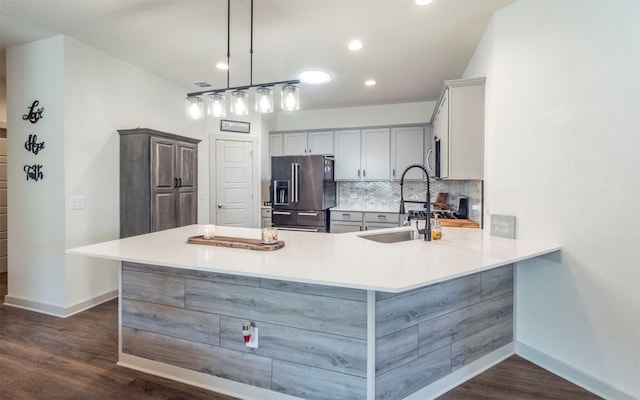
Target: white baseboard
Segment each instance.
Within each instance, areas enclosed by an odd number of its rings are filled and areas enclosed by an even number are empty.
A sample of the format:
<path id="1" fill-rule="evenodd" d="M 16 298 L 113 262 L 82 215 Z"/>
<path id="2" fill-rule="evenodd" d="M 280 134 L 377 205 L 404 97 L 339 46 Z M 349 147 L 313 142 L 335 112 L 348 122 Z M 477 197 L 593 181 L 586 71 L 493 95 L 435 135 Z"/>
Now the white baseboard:
<path id="1" fill-rule="evenodd" d="M 124 367 L 209 390 L 246 400 L 300 400 L 299 398 L 213 376 L 126 354 L 120 352 L 118 365 Z M 462 368 L 405 398 L 404 400 L 423 400 L 434 399 L 502 361 L 514 354 L 513 349 L 513 342 Z"/>
<path id="2" fill-rule="evenodd" d="M 28 310 L 54 316 L 56 317 L 65 318 L 83 311 L 118 297 L 118 290 L 114 290 L 104 294 L 82 302 L 69 307 L 63 307 L 7 295 L 5 297 L 3 306 L 9 306 Z"/>
<path id="3" fill-rule="evenodd" d="M 592 376 L 549 355 L 539 351 L 521 342 L 516 342 L 515 347 L 515 353 L 529 361 L 553 373 L 558 376 L 571 382 L 593 393 L 606 399 L 615 400 L 638 400 L 640 396 L 625 393 L 598 378 Z"/>
<path id="4" fill-rule="evenodd" d="M 222 394 L 245 400 L 302 400 L 300 398 L 253 386 L 182 368 L 147 359 L 134 356 L 128 354 L 120 353 L 117 365 L 153 375 L 176 381 Z"/>

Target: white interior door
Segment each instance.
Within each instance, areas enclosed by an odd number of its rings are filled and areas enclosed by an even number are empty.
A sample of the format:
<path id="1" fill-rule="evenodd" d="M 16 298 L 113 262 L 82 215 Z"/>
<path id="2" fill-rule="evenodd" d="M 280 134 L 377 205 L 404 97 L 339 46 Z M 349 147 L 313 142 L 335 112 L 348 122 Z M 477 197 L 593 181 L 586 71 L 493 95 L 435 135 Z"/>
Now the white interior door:
<path id="1" fill-rule="evenodd" d="M 254 187 L 253 180 L 253 143 L 249 141 L 224 140 L 218 139 L 215 146 L 216 150 L 216 197 L 215 201 L 216 209 L 216 224 L 226 226 L 251 227 L 254 219 L 253 212 Z"/>

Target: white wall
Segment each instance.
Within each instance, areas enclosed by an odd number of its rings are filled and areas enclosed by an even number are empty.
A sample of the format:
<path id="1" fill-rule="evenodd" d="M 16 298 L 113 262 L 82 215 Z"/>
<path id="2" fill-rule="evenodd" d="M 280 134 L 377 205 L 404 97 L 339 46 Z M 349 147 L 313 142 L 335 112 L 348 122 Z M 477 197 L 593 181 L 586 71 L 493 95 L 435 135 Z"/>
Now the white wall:
<path id="1" fill-rule="evenodd" d="M 64 66 L 63 41 L 62 36 L 7 49 L 7 127 L 9 132 L 8 145 L 8 214 L 8 253 L 9 291 L 6 302 L 11 304 L 19 300 L 39 303 L 45 311 L 55 313 L 66 304 L 64 262 L 65 237 L 64 182 L 64 84 L 63 80 Z M 22 115 L 27 113 L 34 100 L 39 100 L 39 107 L 44 107 L 43 118 L 34 124 L 22 119 Z M 39 141 L 45 141 L 45 149 L 36 155 L 26 151 L 24 144 L 30 134 L 37 134 Z M 23 166 L 42 164 L 44 179 L 37 181 L 27 181 Z"/>
<path id="2" fill-rule="evenodd" d="M 289 112 L 277 113 L 276 130 L 318 129 L 383 125 L 425 123 L 430 121 L 436 101 L 428 102 L 420 102 L 370 106 L 354 107 L 335 109 Z"/>
<path id="3" fill-rule="evenodd" d="M 91 303 L 93 299 L 117 290 L 117 263 L 63 254 L 66 248 L 119 238 L 119 141 L 117 130 L 139 127 L 146 127 L 203 139 L 199 149 L 199 221 L 208 221 L 208 147 L 204 123 L 188 121 L 184 113 L 185 90 L 158 77 L 67 37 L 61 36 L 8 49 L 8 85 L 9 127 L 13 140 L 9 138 L 9 163 L 10 177 L 9 206 L 11 210 L 9 226 L 9 294 L 7 302 L 20 304 L 27 302 L 30 307 L 55 314 L 65 315 Z M 20 119 L 24 106 L 37 98 L 45 108 L 45 118 L 35 126 L 41 139 L 46 141 L 46 149 L 34 157 L 24 150 L 24 141 L 33 128 Z M 45 179 L 39 182 L 26 182 L 21 168 L 26 161 L 35 159 L 45 165 Z M 69 210 L 70 196 L 84 196 L 85 208 L 81 210 Z"/>
<path id="4" fill-rule="evenodd" d="M 524 355 L 610 398 L 640 398 L 640 237 L 638 226 L 640 222 L 640 54 L 640 2 L 619 0 L 557 1 L 522 0 L 496 13 L 465 73 L 465 77 L 486 76 L 486 161 L 485 212 L 516 215 L 517 237 L 525 239 L 542 239 L 556 241 L 563 247 L 561 260 L 541 259 L 519 264 L 517 270 L 517 340 Z"/>

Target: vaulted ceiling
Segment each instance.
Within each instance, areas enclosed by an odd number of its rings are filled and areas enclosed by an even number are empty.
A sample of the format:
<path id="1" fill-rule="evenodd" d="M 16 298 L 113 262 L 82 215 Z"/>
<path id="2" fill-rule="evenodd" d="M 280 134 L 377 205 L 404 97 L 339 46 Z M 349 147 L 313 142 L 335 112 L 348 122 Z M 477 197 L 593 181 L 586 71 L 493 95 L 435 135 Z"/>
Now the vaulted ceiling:
<path id="1" fill-rule="evenodd" d="M 298 72 L 311 68 L 323 69 L 333 74 L 333 82 L 323 86 L 301 85 L 302 110 L 433 100 L 438 96 L 443 80 L 460 78 L 494 12 L 514 0 L 436 0 L 427 6 L 418 6 L 411 0 L 254 0 L 253 83 L 295 79 Z M 217 62 L 227 60 L 227 0 L 0 0 L 0 49 L 62 34 L 145 69 L 183 86 L 186 92 L 200 90 L 193 82 L 208 82 L 215 88 L 226 87 L 226 72 L 214 68 Z M 247 85 L 250 80 L 250 0 L 232 0 L 230 34 L 230 86 Z M 347 49 L 348 42 L 355 38 L 361 39 L 365 48 L 356 52 Z M 377 84 L 371 87 L 363 85 L 366 79 L 375 79 Z M 0 79 L 4 74 L 4 62 L 0 62 Z"/>

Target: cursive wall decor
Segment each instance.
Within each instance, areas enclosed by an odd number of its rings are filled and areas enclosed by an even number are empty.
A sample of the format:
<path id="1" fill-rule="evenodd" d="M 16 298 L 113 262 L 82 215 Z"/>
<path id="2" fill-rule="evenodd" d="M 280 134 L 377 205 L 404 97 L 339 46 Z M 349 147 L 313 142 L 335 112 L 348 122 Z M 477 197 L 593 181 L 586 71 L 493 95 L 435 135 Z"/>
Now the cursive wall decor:
<path id="1" fill-rule="evenodd" d="M 30 110 L 28 114 L 23 114 L 22 118 L 23 120 L 27 120 L 33 124 L 37 123 L 39 120 L 43 118 L 44 107 L 37 109 L 36 108 L 39 104 L 39 100 L 35 100 L 30 107 L 26 107 Z"/>
<path id="2" fill-rule="evenodd" d="M 35 124 L 44 117 L 44 107 L 37 108 L 40 104 L 38 100 L 35 100 L 27 109 L 29 110 L 27 114 L 22 114 L 22 119 Z M 31 165 L 24 165 L 23 169 L 26 175 L 26 181 L 38 181 L 44 178 L 43 168 L 42 164 L 35 163 Z M 45 146 L 45 141 L 39 142 L 36 134 L 29 134 L 28 138 L 24 146 L 27 151 L 37 156 L 40 151 L 44 150 Z"/>
<path id="3" fill-rule="evenodd" d="M 25 149 L 30 152 L 31 152 L 35 155 L 37 155 L 40 150 L 44 149 L 45 145 L 45 141 L 37 143 L 37 135 L 33 134 L 30 134 L 28 139 L 25 143 Z"/>

